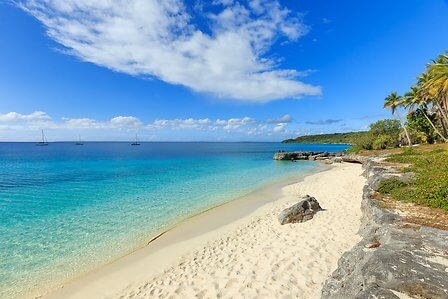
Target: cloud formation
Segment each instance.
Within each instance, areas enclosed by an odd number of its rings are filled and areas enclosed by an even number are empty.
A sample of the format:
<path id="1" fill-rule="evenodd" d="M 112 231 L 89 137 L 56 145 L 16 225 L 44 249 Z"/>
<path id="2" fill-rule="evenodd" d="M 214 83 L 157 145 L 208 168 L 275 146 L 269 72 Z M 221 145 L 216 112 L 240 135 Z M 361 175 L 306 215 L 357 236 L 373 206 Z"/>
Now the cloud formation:
<path id="1" fill-rule="evenodd" d="M 46 121 L 51 119 L 51 118 L 47 113 L 40 111 L 36 111 L 30 114 L 22 114 L 15 112 L 11 112 L 4 114 L 0 114 L 0 122 L 7 122 L 28 121 Z"/>
<path id="2" fill-rule="evenodd" d="M 341 119 L 325 119 L 327 120 L 323 120 L 309 121 L 305 122 L 306 124 L 313 125 L 328 125 L 340 122 L 343 120 Z"/>
<path id="3" fill-rule="evenodd" d="M 291 12 L 276 0 L 259 0 L 202 2 L 201 9 L 191 9 L 181 0 L 103 0 L 99 1 L 85 0 L 17 0 L 17 5 L 36 18 L 45 26 L 48 36 L 64 47 L 63 51 L 80 59 L 119 72 L 142 77 L 153 77 L 172 84 L 185 86 L 198 92 L 209 93 L 219 97 L 252 102 L 265 102 L 274 100 L 320 94 L 320 88 L 298 80 L 304 73 L 296 70 L 279 68 L 279 60 L 272 58 L 270 51 L 276 40 L 295 41 L 309 31 L 298 15 Z M 199 22 L 200 17 L 207 20 Z"/>
<path id="4" fill-rule="evenodd" d="M 269 121 L 259 120 L 249 117 L 221 119 L 212 119 L 208 118 L 196 119 L 192 118 L 180 119 L 160 119 L 147 123 L 134 116 L 117 116 L 105 121 L 98 120 L 90 118 L 73 118 L 63 117 L 57 121 L 44 112 L 37 111 L 29 114 L 22 114 L 14 112 L 10 112 L 5 114 L 0 114 L 0 132 L 35 132 L 41 129 L 64 132 L 66 136 L 73 136 L 81 131 L 85 133 L 92 132 L 98 132 L 100 136 L 106 136 L 112 132 L 122 132 L 129 136 L 129 132 L 145 132 L 148 134 L 158 132 L 169 137 L 169 131 L 173 132 L 182 130 L 216 132 L 218 135 L 227 134 L 238 134 L 248 136 L 270 136 L 273 134 L 284 134 L 289 118 L 285 116 L 276 119 L 286 121 L 281 123 L 273 123 Z"/>
<path id="5" fill-rule="evenodd" d="M 278 118 L 271 119 L 266 122 L 270 123 L 289 123 L 293 121 L 293 117 L 291 115 L 287 114 L 284 115 Z"/>

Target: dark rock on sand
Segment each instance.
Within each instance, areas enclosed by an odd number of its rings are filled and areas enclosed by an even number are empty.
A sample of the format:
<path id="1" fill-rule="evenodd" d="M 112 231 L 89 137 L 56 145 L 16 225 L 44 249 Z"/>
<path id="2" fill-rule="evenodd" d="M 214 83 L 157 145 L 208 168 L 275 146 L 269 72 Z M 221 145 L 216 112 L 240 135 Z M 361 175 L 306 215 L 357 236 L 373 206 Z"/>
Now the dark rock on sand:
<path id="1" fill-rule="evenodd" d="M 303 200 L 296 204 L 282 211 L 278 218 L 280 223 L 283 225 L 289 223 L 298 223 L 307 221 L 313 218 L 314 214 L 318 211 L 322 210 L 317 200 L 313 197 L 306 195 Z"/>

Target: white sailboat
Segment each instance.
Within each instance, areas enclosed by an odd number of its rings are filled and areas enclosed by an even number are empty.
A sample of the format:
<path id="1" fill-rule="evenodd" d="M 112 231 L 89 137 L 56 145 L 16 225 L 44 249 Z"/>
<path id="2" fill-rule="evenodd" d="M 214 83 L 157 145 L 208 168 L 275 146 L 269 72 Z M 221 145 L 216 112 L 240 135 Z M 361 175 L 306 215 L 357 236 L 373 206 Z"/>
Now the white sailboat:
<path id="1" fill-rule="evenodd" d="M 135 142 L 131 143 L 131 146 L 139 146 L 140 144 L 139 140 L 138 142 L 138 136 L 136 132 L 135 138 Z"/>
<path id="2" fill-rule="evenodd" d="M 81 137 L 79 134 L 79 141 L 74 144 L 79 146 L 81 145 L 85 145 L 84 144 L 81 140 Z"/>
<path id="3" fill-rule="evenodd" d="M 38 146 L 48 146 L 48 143 L 45 137 L 44 132 L 42 129 L 42 141 L 41 141 L 35 144 Z"/>

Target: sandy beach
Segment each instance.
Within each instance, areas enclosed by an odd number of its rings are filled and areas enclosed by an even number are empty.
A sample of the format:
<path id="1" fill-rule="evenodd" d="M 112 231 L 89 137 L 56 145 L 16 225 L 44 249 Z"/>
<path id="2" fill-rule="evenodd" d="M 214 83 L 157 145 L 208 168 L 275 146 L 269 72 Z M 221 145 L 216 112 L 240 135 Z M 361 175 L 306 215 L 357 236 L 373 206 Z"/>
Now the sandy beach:
<path id="1" fill-rule="evenodd" d="M 43 298 L 218 298 L 242 297 L 249 298 L 318 298 L 324 282 L 337 267 L 337 261 L 344 252 L 352 248 L 360 239 L 357 233 L 360 225 L 362 189 L 365 183 L 360 164 L 335 164 L 328 170 L 307 176 L 301 181 L 279 188 L 272 187 L 253 194 L 249 198 L 224 205 L 192 218 L 160 237 L 143 248 L 95 272 L 79 278 L 48 294 Z M 325 211 L 318 212 L 312 220 L 299 224 L 280 225 L 277 218 L 283 209 L 297 203 L 300 197 L 307 194 L 316 197 Z M 254 203 L 258 202 L 255 211 L 247 211 Z"/>

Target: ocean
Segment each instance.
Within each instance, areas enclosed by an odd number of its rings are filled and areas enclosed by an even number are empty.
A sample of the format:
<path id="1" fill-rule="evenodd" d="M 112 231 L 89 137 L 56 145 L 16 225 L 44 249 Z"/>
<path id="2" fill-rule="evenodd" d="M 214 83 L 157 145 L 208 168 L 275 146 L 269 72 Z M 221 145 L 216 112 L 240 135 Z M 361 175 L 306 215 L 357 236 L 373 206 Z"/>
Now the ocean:
<path id="1" fill-rule="evenodd" d="M 272 157 L 277 150 L 341 151 L 349 147 L 345 145 L 310 145 L 267 143 L 142 143 L 139 147 L 123 142 L 87 142 L 80 146 L 67 142 L 60 142 L 38 147 L 33 143 L 0 143 L 0 298 L 11 298 L 24 296 L 34 290 L 52 286 L 94 269 L 140 247 L 153 237 L 177 223 L 203 211 L 245 195 L 265 185 L 291 176 L 307 173 L 319 167 L 316 162 L 301 161 L 294 163 L 286 161 L 273 161 Z"/>

